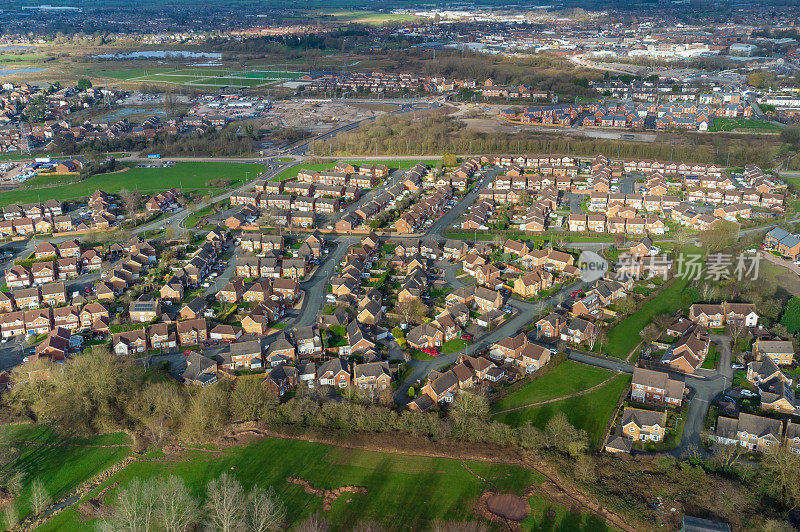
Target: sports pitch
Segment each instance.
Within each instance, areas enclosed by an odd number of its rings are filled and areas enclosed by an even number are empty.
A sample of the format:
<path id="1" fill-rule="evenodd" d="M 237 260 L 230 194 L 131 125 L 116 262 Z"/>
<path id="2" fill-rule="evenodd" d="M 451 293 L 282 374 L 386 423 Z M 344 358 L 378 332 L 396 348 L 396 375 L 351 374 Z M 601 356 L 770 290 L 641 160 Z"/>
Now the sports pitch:
<path id="1" fill-rule="evenodd" d="M 282 81 L 296 79 L 302 76 L 302 72 L 275 70 L 222 68 L 216 67 L 206 69 L 197 67 L 163 71 L 161 70 L 151 73 L 144 70 L 139 76 L 128 77 L 126 81 L 136 81 L 154 83 L 167 83 L 185 86 L 208 87 L 223 87 L 244 88 L 273 85 Z"/>

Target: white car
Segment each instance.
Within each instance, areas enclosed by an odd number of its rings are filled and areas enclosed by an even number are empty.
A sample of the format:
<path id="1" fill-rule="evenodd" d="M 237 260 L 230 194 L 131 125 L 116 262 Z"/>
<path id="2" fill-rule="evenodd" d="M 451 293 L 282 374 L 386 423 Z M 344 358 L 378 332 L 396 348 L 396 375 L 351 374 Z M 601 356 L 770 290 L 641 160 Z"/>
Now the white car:
<path id="1" fill-rule="evenodd" d="M 746 389 L 744 389 L 740 392 L 742 396 L 747 397 L 757 397 L 758 395 L 757 393 Z"/>

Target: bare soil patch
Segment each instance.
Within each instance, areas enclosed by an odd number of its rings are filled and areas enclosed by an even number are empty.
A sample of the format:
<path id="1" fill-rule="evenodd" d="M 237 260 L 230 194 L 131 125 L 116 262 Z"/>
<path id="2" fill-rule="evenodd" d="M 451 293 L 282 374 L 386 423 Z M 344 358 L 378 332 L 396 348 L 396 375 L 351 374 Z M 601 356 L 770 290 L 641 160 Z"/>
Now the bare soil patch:
<path id="1" fill-rule="evenodd" d="M 109 517 L 114 515 L 114 509 L 103 504 L 103 498 L 108 491 L 118 486 L 119 482 L 114 482 L 102 490 L 94 497 L 78 504 L 77 509 L 80 515 L 79 521 L 88 521 L 97 518 Z"/>
<path id="2" fill-rule="evenodd" d="M 315 495 L 323 499 L 323 504 L 322 509 L 326 511 L 330 510 L 334 501 L 341 495 L 345 493 L 367 493 L 367 488 L 356 486 L 344 486 L 331 490 L 316 487 L 306 480 L 298 477 L 291 476 L 286 479 L 289 483 L 301 485 L 304 487 L 304 491 L 309 494 Z M 350 498 L 345 502 L 350 502 Z"/>

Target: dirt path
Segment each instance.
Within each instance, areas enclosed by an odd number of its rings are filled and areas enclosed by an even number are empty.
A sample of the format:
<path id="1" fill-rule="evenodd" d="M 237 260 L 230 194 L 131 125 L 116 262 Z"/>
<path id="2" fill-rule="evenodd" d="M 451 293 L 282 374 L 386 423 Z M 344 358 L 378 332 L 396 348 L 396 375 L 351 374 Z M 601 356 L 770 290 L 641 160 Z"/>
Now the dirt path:
<path id="1" fill-rule="evenodd" d="M 587 389 L 576 392 L 575 393 L 559 397 L 543 401 L 531 403 L 499 411 L 493 412 L 492 415 L 496 415 L 523 409 L 552 403 L 588 394 L 603 386 L 616 377 L 615 375 Z"/>
<path id="2" fill-rule="evenodd" d="M 10 445 L 42 446 L 43 447 L 72 447 L 95 448 L 127 448 L 131 447 L 131 444 L 110 444 L 104 445 L 90 444 L 68 443 L 63 442 L 61 443 L 49 443 L 18 440 L 13 440 Z"/>

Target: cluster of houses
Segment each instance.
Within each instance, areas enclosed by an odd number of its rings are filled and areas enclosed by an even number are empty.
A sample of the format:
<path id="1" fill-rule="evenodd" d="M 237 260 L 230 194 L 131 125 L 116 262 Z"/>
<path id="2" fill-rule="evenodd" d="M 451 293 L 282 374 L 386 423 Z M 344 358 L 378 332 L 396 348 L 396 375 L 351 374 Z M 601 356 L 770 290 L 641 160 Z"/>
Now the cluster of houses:
<path id="1" fill-rule="evenodd" d="M 332 90 L 351 91 L 357 93 L 425 92 L 434 93 L 448 92 L 465 88 L 487 98 L 504 98 L 543 99 L 551 97 L 548 92 L 535 91 L 524 85 L 506 86 L 495 85 L 493 78 L 488 78 L 482 84 L 473 79 L 452 79 L 441 76 L 422 76 L 410 73 L 364 72 L 313 71 L 299 78 L 300 81 L 309 82 L 309 90 L 323 92 Z"/>
<path id="2" fill-rule="evenodd" d="M 182 192 L 175 187 L 153 195 L 145 204 L 145 208 L 148 214 L 152 215 L 173 210 L 176 206 L 178 198 L 182 197 Z"/>
<path id="3" fill-rule="evenodd" d="M 522 123 L 566 126 L 630 128 L 635 129 L 651 128 L 664 129 L 684 129 L 706 131 L 712 125 L 714 117 L 739 118 L 752 116 L 752 108 L 739 103 L 730 103 L 718 107 L 713 105 L 675 102 L 659 104 L 655 103 L 621 103 L 614 104 L 586 103 L 564 104 L 530 107 L 519 109 L 501 109 L 499 116 L 504 119 L 518 121 Z"/>
<path id="4" fill-rule="evenodd" d="M 453 367 L 442 372 L 435 370 L 430 372 L 425 383 L 420 391 L 420 396 L 406 404 L 410 411 L 425 412 L 439 404 L 452 402 L 456 393 L 461 390 L 479 389 L 502 381 L 506 375 L 506 370 L 483 356 L 473 357 L 466 355 L 460 355 Z M 549 350 L 546 356 L 549 357 Z"/>
<path id="5" fill-rule="evenodd" d="M 417 201 L 396 220 L 393 225 L 395 231 L 399 233 L 414 233 L 418 231 L 426 221 L 432 219 L 438 214 L 443 214 L 443 208 L 445 204 L 452 196 L 452 188 L 448 185 L 436 186 L 430 193 L 426 194 Z"/>
<path id="6" fill-rule="evenodd" d="M 64 215 L 61 202 L 57 200 L 50 199 L 42 203 L 36 203 L 20 205 L 16 204 L 9 204 L 3 208 L 3 218 L 0 222 L 0 236 L 29 236 L 35 234 L 44 234 L 69 231 L 73 229 L 72 218 Z"/>
<path id="7" fill-rule="evenodd" d="M 714 431 L 710 437 L 717 443 L 728 445 L 738 445 L 748 452 L 757 453 L 764 453 L 769 452 L 784 444 L 792 454 L 800 454 L 800 425 L 789 420 L 785 422 L 781 420 L 741 412 L 737 418 L 718 416 Z"/>
<path id="8" fill-rule="evenodd" d="M 630 453 L 634 442 L 660 442 L 665 439 L 667 428 L 667 409 L 681 409 L 687 392 L 685 382 L 680 378 L 664 370 L 636 366 L 632 376 L 630 396 L 631 403 L 640 403 L 646 407 L 628 405 L 624 407 L 619 422 L 609 435 L 604 447 L 605 451 L 611 453 Z"/>
<path id="9" fill-rule="evenodd" d="M 395 183 L 387 188 L 385 192 L 379 194 L 352 212 L 344 215 L 335 223 L 335 230 L 342 232 L 349 232 L 366 223 L 388 207 L 392 206 L 400 199 L 410 194 L 419 192 L 422 188 L 422 181 L 428 170 L 426 165 L 419 163 L 411 168 L 405 175 L 402 182 Z"/>
<path id="10" fill-rule="evenodd" d="M 800 260 L 800 234 L 795 233 L 791 233 L 780 227 L 775 227 L 766 234 L 763 243 L 764 249 L 777 253 L 788 260 L 795 261 Z"/>

